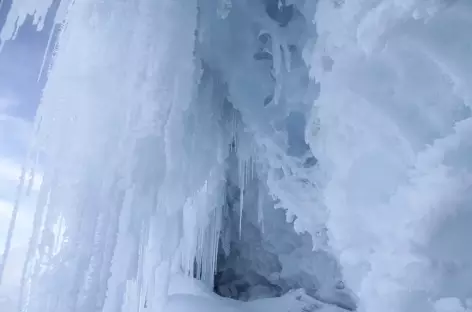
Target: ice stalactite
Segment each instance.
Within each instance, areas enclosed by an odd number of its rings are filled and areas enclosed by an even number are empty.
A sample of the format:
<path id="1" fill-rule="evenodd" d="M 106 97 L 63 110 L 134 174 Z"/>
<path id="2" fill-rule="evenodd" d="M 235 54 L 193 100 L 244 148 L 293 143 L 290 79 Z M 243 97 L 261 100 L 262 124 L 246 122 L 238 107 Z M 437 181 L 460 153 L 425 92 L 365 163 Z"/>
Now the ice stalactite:
<path id="1" fill-rule="evenodd" d="M 25 181 L 26 171 L 23 167 L 15 198 L 16 196 L 15 200 L 10 221 L 2 257 L 0 260 L 0 285 L 2 282 L 4 273 L 6 265 L 11 249 L 12 240 L 20 207 L 20 202 L 25 185 Z"/>
<path id="2" fill-rule="evenodd" d="M 205 231 L 205 220 L 219 204 L 219 186 L 222 182 L 221 150 L 213 144 L 219 141 L 226 149 L 227 143 L 212 110 L 212 81 L 207 82 L 208 114 L 204 114 L 203 107 L 189 109 L 194 96 L 200 66 L 194 58 L 194 48 L 197 11 L 196 4 L 189 2 L 106 2 L 78 1 L 67 12 L 67 20 L 60 35 L 58 50 L 38 114 L 40 120 L 39 145 L 48 158 L 35 221 L 35 234 L 32 238 L 23 274 L 20 310 L 31 311 L 82 311 L 96 309 L 107 311 L 144 309 L 144 301 L 150 310 L 165 302 L 167 272 L 179 249 L 191 248 L 180 241 L 185 235 L 192 237 L 199 231 Z M 182 226 L 182 205 L 186 199 L 196 199 L 190 209 L 197 211 L 198 222 L 184 234 Z M 65 232 L 60 240 L 51 239 L 52 231 L 60 221 L 65 223 Z M 198 140 L 208 134 L 215 136 L 211 146 Z M 205 266 L 215 262 L 206 254 L 202 256 Z M 191 170 L 194 156 L 200 170 Z M 200 243 L 209 239 L 202 235 Z M 207 128 L 194 126 L 205 123 Z M 193 136 L 187 133 L 201 133 Z"/>

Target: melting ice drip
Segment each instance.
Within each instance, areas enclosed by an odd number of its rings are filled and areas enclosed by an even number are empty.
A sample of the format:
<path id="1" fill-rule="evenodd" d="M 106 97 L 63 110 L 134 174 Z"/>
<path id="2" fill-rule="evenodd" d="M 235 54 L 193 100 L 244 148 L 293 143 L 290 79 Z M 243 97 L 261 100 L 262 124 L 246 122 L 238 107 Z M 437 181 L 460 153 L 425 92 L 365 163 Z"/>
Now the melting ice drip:
<path id="1" fill-rule="evenodd" d="M 361 0 L 343 1 L 322 0 L 250 1 L 172 0 L 104 1 L 78 0 L 74 2 L 61 1 L 56 18 L 62 26 L 37 119 L 37 131 L 33 154 L 46 155 L 42 164 L 45 173 L 36 211 L 33 233 L 21 282 L 20 311 L 159 311 L 173 288 L 168 286 L 175 271 L 200 278 L 208 289 L 213 283 L 227 193 L 228 168 L 240 168 L 237 177 L 240 210 L 237 230 L 243 240 L 246 221 L 260 228 L 270 220 L 258 196 L 251 196 L 254 179 L 276 207 L 285 209 L 297 232 L 310 234 L 314 249 L 337 259 L 346 285 L 358 296 L 358 311 L 465 311 L 470 308 L 472 260 L 466 241 L 470 233 L 471 207 L 472 136 L 471 101 L 472 63 L 470 46 L 472 7 L 470 1 Z M 15 1 L 1 33 L 2 42 L 13 35 L 28 14 L 34 14 L 39 27 L 52 1 Z M 288 303 L 306 311 L 334 308 L 317 302 L 297 305 L 303 298 L 297 292 Z M 241 308 L 228 300 L 219 311 Z M 311 270 L 314 276 L 326 269 L 323 262 Z M 337 284 L 339 276 L 322 282 Z M 231 157 L 236 157 L 237 166 L 230 167 Z M 170 299 L 178 309 L 179 296 Z M 257 214 L 244 221 L 245 212 Z M 253 308 L 269 302 L 256 300 Z M 212 297 L 206 308 L 218 301 Z"/>

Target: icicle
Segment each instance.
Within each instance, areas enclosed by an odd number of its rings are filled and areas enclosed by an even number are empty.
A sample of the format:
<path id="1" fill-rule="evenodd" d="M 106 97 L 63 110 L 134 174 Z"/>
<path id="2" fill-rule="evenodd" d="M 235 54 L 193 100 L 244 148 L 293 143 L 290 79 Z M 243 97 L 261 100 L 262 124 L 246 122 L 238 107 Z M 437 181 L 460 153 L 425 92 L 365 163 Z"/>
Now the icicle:
<path id="1" fill-rule="evenodd" d="M 43 75 L 48 58 L 51 47 L 52 41 L 53 43 L 53 39 L 55 32 L 55 27 L 52 27 L 52 28 L 49 34 L 48 40 L 45 51 L 43 57 L 40 69 L 37 80 L 38 83 L 40 81 Z"/>
<path id="2" fill-rule="evenodd" d="M 26 172 L 28 171 L 28 167 L 30 167 L 30 176 L 27 187 L 26 192 L 26 196 L 29 196 L 33 187 L 34 183 L 35 170 L 38 164 L 39 152 L 36 152 L 35 162 L 33 166 L 30 166 L 33 150 L 35 150 L 35 141 L 30 145 L 29 149 L 25 164 L 22 168 L 21 174 L 19 178 L 19 183 L 17 187 L 16 195 L 11 217 L 3 254 L 0 264 L 0 284 L 1 286 L 5 267 L 7 262 L 11 247 L 11 243 L 13 236 L 19 211 L 22 194 L 24 190 L 26 181 Z M 35 125 L 35 135 L 40 128 L 41 124 L 40 118 Z"/>
<path id="3" fill-rule="evenodd" d="M 19 309 L 21 311 L 30 304 L 29 303 L 31 292 L 31 281 L 29 278 L 31 273 L 31 268 L 34 262 L 36 251 L 40 237 L 40 232 L 45 209 L 50 200 L 50 188 L 49 177 L 45 177 L 46 179 L 41 187 L 36 206 L 36 211 L 34 217 L 32 234 L 30 239 L 25 261 L 23 267 L 20 284 Z"/>
<path id="4" fill-rule="evenodd" d="M 219 244 L 219 237 L 221 236 L 222 222 L 222 210 L 221 206 L 215 209 L 216 215 L 216 228 L 214 234 L 214 241 L 215 243 L 213 251 L 213 261 L 212 273 L 212 284 L 214 284 L 214 276 L 216 272 L 216 267 L 218 254 Z"/>
<path id="5" fill-rule="evenodd" d="M 248 175 L 247 174 L 247 169 L 249 161 L 250 160 L 244 160 L 243 163 L 243 168 L 242 166 L 243 171 L 242 180 L 243 185 L 246 186 L 247 184 Z"/>
<path id="6" fill-rule="evenodd" d="M 258 222 L 261 226 L 261 230 L 263 234 L 265 232 L 264 225 L 264 208 L 263 204 L 264 204 L 263 200 L 262 187 L 263 187 L 261 182 L 259 182 L 258 193 L 257 203 L 258 213 Z"/>
<path id="7" fill-rule="evenodd" d="M 282 88 L 283 81 L 282 80 L 283 76 L 282 75 L 283 57 L 282 53 L 282 49 L 279 38 L 275 35 L 273 35 L 272 45 L 273 57 L 273 68 L 275 79 L 275 87 L 274 94 L 273 98 L 274 104 L 278 104 L 280 99 Z"/>
<path id="8" fill-rule="evenodd" d="M 11 217 L 10 221 L 6 240 L 3 255 L 0 264 L 0 286 L 2 283 L 3 275 L 7 260 L 10 252 L 13 235 L 16 225 L 20 204 L 21 197 L 23 190 L 25 182 L 26 171 L 26 167 L 24 166 L 21 173 L 20 180 L 19 184 L 17 188 L 17 192 Z"/>
<path id="9" fill-rule="evenodd" d="M 235 110 L 233 110 L 232 115 L 232 120 L 231 124 L 232 126 L 231 132 L 232 130 L 231 137 L 233 138 L 234 146 L 233 151 L 236 151 L 238 147 L 238 124 L 237 115 Z"/>
<path id="10" fill-rule="evenodd" d="M 244 160 L 240 160 L 239 167 L 240 175 L 239 179 L 240 183 L 239 182 L 240 194 L 240 200 L 239 205 L 240 203 L 239 228 L 239 237 L 241 240 L 242 234 L 242 223 L 244 204 L 244 196 L 246 180 L 246 161 Z"/>
<path id="11" fill-rule="evenodd" d="M 60 249 L 61 248 L 60 243 L 63 239 L 63 237 L 65 229 L 65 225 L 64 218 L 60 216 L 59 220 L 58 224 L 57 224 L 54 232 L 55 236 L 54 244 L 53 255 L 58 253 Z"/>
<path id="12" fill-rule="evenodd" d="M 36 152 L 35 160 L 34 165 L 30 168 L 30 172 L 29 176 L 27 189 L 26 192 L 26 196 L 30 196 L 32 190 L 34 185 L 36 173 L 36 169 L 38 165 L 39 159 L 39 152 Z"/>
<path id="13" fill-rule="evenodd" d="M 287 43 L 286 45 L 285 43 L 281 45 L 281 47 L 283 54 L 284 65 L 287 72 L 291 72 L 291 53 L 289 49 Z"/>

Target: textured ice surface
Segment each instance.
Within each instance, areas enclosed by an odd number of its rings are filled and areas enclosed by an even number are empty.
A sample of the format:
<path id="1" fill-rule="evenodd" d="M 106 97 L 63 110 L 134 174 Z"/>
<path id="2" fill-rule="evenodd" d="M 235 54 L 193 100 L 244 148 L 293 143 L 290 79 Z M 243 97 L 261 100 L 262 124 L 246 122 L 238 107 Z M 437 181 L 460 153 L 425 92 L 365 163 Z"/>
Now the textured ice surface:
<path id="1" fill-rule="evenodd" d="M 226 205 L 223 211 L 223 223 L 217 262 L 215 283 L 214 288 L 216 293 L 226 297 L 246 301 L 281 296 L 293 290 L 302 288 L 311 296 L 321 301 L 340 305 L 349 309 L 355 309 L 355 303 L 349 291 L 341 286 L 343 282 L 336 260 L 325 250 L 313 250 L 313 241 L 310 235 L 305 232 L 300 234 L 296 232 L 292 221 L 287 221 L 287 212 L 282 209 L 274 209 L 275 200 L 269 196 L 267 188 L 257 176 L 250 177 L 245 186 L 244 205 L 241 217 L 240 212 L 241 199 L 237 176 L 237 159 L 235 154 L 231 154 L 228 163 L 228 168 L 226 192 Z M 241 220 L 241 231 L 238 225 Z"/>
<path id="2" fill-rule="evenodd" d="M 466 311 L 470 309 L 472 260 L 467 241 L 471 233 L 472 142 L 471 95 L 472 72 L 471 41 L 472 6 L 469 0 L 446 1 L 436 0 L 217 0 L 103 1 L 61 1 L 56 21 L 62 25 L 37 120 L 32 159 L 38 154 L 45 169 L 29 249 L 21 280 L 20 307 L 21 312 L 162 311 L 168 299 L 170 311 L 225 311 L 290 309 L 301 312 L 342 308 L 321 302 L 334 301 L 340 288 L 355 295 L 349 298 L 360 312 L 393 312 Z M 237 277 L 229 282 L 255 277 L 246 287 L 243 304 L 208 293 L 213 286 L 219 248 Z M 14 1 L 0 36 L 2 40 L 11 38 L 29 13 L 40 28 L 52 1 Z M 202 280 L 190 293 L 182 290 L 196 281 L 183 280 L 172 292 L 175 272 Z M 259 298 L 285 294 L 279 298 Z"/>
<path id="3" fill-rule="evenodd" d="M 375 6 L 365 1 L 347 1 L 337 8 L 327 1 L 320 1 L 316 16 L 319 39 L 310 55 L 312 74 L 319 79 L 321 86 L 320 96 L 315 105 L 308 137 L 313 153 L 318 157 L 321 177 L 320 189 L 330 216 L 327 224 L 330 234 L 330 245 L 337 251 L 347 284 L 358 294 L 361 311 L 432 311 L 431 301 L 442 296 L 455 296 L 464 302 L 471 294 L 467 281 L 470 272 L 470 256 L 464 244 L 469 233 L 461 223 L 470 220 L 471 163 L 467 156 L 471 150 L 470 91 L 465 86 L 471 82 L 470 33 L 466 31 L 470 24 L 471 7 L 468 1 L 445 2 L 441 1 L 373 1 Z M 323 70 L 322 63 L 327 56 L 334 64 L 331 70 Z"/>

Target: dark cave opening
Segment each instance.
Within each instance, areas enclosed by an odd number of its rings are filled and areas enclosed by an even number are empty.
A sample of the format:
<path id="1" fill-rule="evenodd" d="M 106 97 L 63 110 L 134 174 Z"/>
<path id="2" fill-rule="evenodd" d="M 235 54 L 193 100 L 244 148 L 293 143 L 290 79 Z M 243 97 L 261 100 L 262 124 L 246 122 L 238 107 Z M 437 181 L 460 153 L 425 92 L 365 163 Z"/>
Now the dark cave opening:
<path id="1" fill-rule="evenodd" d="M 293 221 L 287 218 L 286 210 L 275 208 L 276 201 L 269 195 L 265 185 L 257 176 L 253 176 L 244 187 L 244 202 L 241 216 L 240 211 L 241 190 L 238 167 L 239 163 L 237 153 L 233 150 L 228 160 L 228 167 L 226 193 L 226 202 L 223 215 L 223 227 L 220 235 L 213 291 L 220 296 L 242 301 L 279 297 L 293 290 L 302 289 L 310 296 L 322 302 L 334 305 L 352 311 L 356 309 L 356 304 L 351 293 L 344 285 L 337 262 L 331 255 L 324 251 L 313 250 L 313 242 L 311 236 L 307 233 L 297 233 L 294 228 Z"/>

